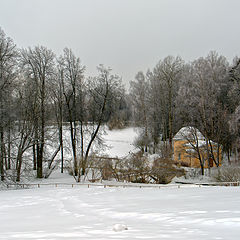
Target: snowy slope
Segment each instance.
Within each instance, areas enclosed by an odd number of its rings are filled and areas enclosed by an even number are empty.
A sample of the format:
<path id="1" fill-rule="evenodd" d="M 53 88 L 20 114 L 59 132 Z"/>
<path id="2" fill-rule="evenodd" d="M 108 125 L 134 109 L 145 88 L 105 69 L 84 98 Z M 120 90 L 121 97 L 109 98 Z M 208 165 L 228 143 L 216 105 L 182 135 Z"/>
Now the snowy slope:
<path id="1" fill-rule="evenodd" d="M 0 239 L 20 239 L 24 240 L 31 239 L 53 240 L 58 239 L 88 239 L 92 240 L 123 239 L 159 239 L 169 239 L 200 240 L 221 239 L 238 240 L 240 236 L 240 192 L 238 187 L 218 187 L 186 188 L 143 189 L 135 188 L 109 188 L 95 187 L 89 188 L 83 187 L 72 188 L 58 188 L 48 187 L 37 189 L 4 191 L 0 192 Z M 122 224 L 129 229 L 119 232 L 113 230 L 115 224 Z"/>

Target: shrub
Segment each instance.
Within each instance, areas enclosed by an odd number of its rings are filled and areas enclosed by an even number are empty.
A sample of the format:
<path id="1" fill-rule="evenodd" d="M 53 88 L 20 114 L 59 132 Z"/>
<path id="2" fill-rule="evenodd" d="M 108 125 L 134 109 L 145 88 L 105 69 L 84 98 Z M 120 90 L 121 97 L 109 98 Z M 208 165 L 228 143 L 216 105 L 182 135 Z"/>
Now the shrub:
<path id="1" fill-rule="evenodd" d="M 187 179 L 192 179 L 199 178 L 199 176 L 203 176 L 201 174 L 201 169 L 199 168 L 188 168 L 190 167 L 186 168 L 185 177 Z"/>
<path id="2" fill-rule="evenodd" d="M 144 149 L 148 149 L 151 143 L 151 141 L 149 137 L 150 136 L 145 136 L 144 133 L 140 133 L 140 135 L 135 139 L 133 145 L 134 143 L 134 146 L 143 152 L 146 150 Z"/>
<path id="3" fill-rule="evenodd" d="M 235 182 L 240 181 L 240 167 L 232 166 L 226 166 L 228 167 L 224 167 L 220 168 L 214 176 L 215 180 L 219 181 L 220 182 Z"/>
<path id="4" fill-rule="evenodd" d="M 124 161 L 124 165 L 121 166 L 121 173 L 123 177 L 124 175 L 124 180 L 136 183 L 147 183 L 149 180 L 149 170 L 148 161 L 146 156 L 144 156 L 143 152 L 140 151 L 136 153 L 131 153 L 129 157 Z"/>
<path id="5" fill-rule="evenodd" d="M 155 182 L 159 184 L 166 184 L 170 183 L 173 178 L 176 177 L 180 177 L 184 175 L 185 175 L 185 171 L 183 169 L 179 169 L 175 167 L 172 160 L 168 158 L 159 158 L 155 160 L 152 167 L 151 173 L 150 175 L 152 179 L 154 179 Z"/>
<path id="6" fill-rule="evenodd" d="M 113 176 L 113 170 L 112 161 L 110 160 L 106 160 L 102 161 L 101 171 L 103 181 L 104 180 L 110 180 Z"/>
<path id="7" fill-rule="evenodd" d="M 123 120 L 119 118 L 111 118 L 108 123 L 109 130 L 118 129 L 124 129 L 122 128 L 126 127 L 126 125 L 124 121 L 125 120 Z"/>

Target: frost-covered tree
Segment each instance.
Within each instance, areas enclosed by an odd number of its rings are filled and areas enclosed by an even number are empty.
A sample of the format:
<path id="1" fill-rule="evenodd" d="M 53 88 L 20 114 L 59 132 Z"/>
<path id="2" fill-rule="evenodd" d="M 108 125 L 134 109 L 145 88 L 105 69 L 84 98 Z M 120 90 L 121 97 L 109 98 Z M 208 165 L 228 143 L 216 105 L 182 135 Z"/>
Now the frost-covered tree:
<path id="1" fill-rule="evenodd" d="M 11 95 L 13 87 L 13 82 L 16 77 L 17 67 L 17 63 L 16 58 L 18 54 L 16 46 L 11 38 L 7 37 L 2 29 L 0 27 L 0 170 L 1 180 L 4 180 L 4 160 L 7 156 L 6 149 L 6 136 L 5 136 L 8 127 L 10 132 L 11 111 L 10 107 Z M 8 144 L 9 151 L 8 155 L 8 164 L 5 165 L 5 169 L 10 167 L 10 145 Z"/>
<path id="2" fill-rule="evenodd" d="M 184 73 L 181 82 L 177 102 L 179 111 L 182 117 L 183 115 L 185 124 L 190 124 L 198 128 L 204 135 L 206 141 L 208 161 L 212 156 L 210 140 L 214 140 L 220 144 L 223 140 L 226 133 L 225 128 L 227 125 L 227 110 L 224 102 L 222 98 L 223 96 L 223 89 L 227 86 L 228 67 L 228 63 L 225 57 L 219 55 L 215 52 L 210 52 L 206 58 L 200 58 L 192 62 L 192 64 L 185 67 Z M 219 159 L 213 159 L 216 161 L 216 165 L 219 165 Z"/>
<path id="3" fill-rule="evenodd" d="M 157 95 L 159 100 L 160 106 L 157 108 L 162 110 L 160 110 L 161 115 L 162 133 L 165 139 L 169 139 L 170 148 L 172 145 L 172 140 L 175 129 L 174 130 L 174 126 L 175 118 L 174 120 L 175 112 L 175 101 L 177 94 L 179 86 L 179 82 L 181 78 L 182 71 L 184 64 L 183 60 L 179 57 L 168 56 L 162 60 L 160 60 L 153 70 L 152 83 L 152 88 L 154 95 Z M 158 100 L 153 100 L 153 105 L 156 101 Z M 157 99 L 157 96 L 156 96 L 152 99 Z"/>
<path id="4" fill-rule="evenodd" d="M 146 152 L 148 151 L 149 139 L 149 99 L 150 95 L 149 88 L 149 83 L 146 78 L 146 77 L 143 72 L 139 72 L 136 74 L 135 81 L 130 81 L 130 91 L 131 101 L 133 109 L 133 114 L 134 120 L 136 125 L 142 127 L 142 133 L 140 133 L 141 139 L 142 143 L 143 142 L 142 146 L 144 147 L 144 151 Z"/>
<path id="5" fill-rule="evenodd" d="M 179 86 L 179 82 L 184 64 L 183 60 L 179 57 L 169 56 L 159 61 L 152 71 L 148 71 L 145 76 L 141 71 L 136 76 L 136 80 L 131 82 L 130 92 L 133 106 L 133 115 L 138 126 L 143 126 L 144 130 L 141 138 L 145 140 L 147 146 L 151 141 L 153 144 L 153 151 L 155 153 L 160 137 L 165 141 L 168 140 L 170 148 L 171 150 L 173 134 L 176 130 L 175 123 L 175 102 Z"/>
<path id="6" fill-rule="evenodd" d="M 231 138 L 232 141 L 230 145 L 231 146 L 235 154 L 235 162 L 240 162 L 240 150 L 239 146 L 240 138 L 240 133 L 239 129 L 240 129 L 239 123 L 240 115 L 240 67 L 240 58 L 236 57 L 234 60 L 232 65 L 229 71 L 229 81 L 231 82 L 231 86 L 227 89 L 229 90 L 226 95 L 227 95 L 228 99 L 229 99 L 228 104 L 230 110 L 231 116 L 230 124 Z M 229 163 L 230 161 L 230 156 L 229 158 Z"/>

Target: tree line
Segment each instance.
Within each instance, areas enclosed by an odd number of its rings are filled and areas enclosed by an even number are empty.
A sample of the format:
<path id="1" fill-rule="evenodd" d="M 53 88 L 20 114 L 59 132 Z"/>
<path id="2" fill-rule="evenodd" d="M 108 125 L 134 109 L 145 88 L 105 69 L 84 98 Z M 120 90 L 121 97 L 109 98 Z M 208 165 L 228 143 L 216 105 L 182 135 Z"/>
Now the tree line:
<path id="1" fill-rule="evenodd" d="M 226 154 L 229 164 L 231 164 L 231 154 L 235 153 L 237 162 L 239 163 L 239 124 L 240 70 L 240 59 L 236 57 L 231 65 L 225 57 L 220 55 L 216 51 L 212 51 L 205 57 L 201 57 L 191 62 L 185 63 L 181 57 L 168 56 L 158 62 L 154 68 L 144 73 L 141 71 L 137 73 L 135 80 L 131 82 L 130 91 L 133 109 L 133 117 L 136 124 L 142 127 L 141 135 L 137 142 L 144 152 L 150 151 L 155 152 L 160 141 L 165 142 L 168 149 L 168 153 L 172 154 L 173 138 L 180 128 L 184 126 L 191 126 L 200 130 L 206 140 L 206 146 L 211 148 L 211 141 L 218 143 Z M 207 149 L 208 157 L 208 162 L 210 158 L 211 149 Z M 219 164 L 218 159 L 213 159 L 218 167 Z"/>
<path id="2" fill-rule="evenodd" d="M 229 163 L 231 163 L 230 154 L 240 152 L 239 143 L 239 126 L 240 59 L 236 57 L 231 65 L 225 57 L 215 52 L 210 52 L 207 57 L 202 57 L 187 63 L 180 57 L 169 56 L 159 61 L 153 69 L 146 72 L 139 71 L 134 80 L 130 82 L 130 88 L 128 94 L 123 86 L 121 77 L 112 73 L 112 70 L 101 65 L 97 66 L 98 74 L 93 77 L 85 77 L 85 67 L 71 49 L 65 48 L 59 57 L 51 49 L 41 46 L 19 49 L 11 38 L 7 37 L 2 29 L 0 29 L 0 169 L 1 181 L 5 180 L 7 170 L 12 171 L 16 181 L 20 181 L 21 174 L 24 168 L 34 169 L 38 178 L 47 177 L 56 166 L 54 159 L 59 155 L 61 160 L 61 172 L 63 172 L 66 146 L 64 146 L 64 127 L 67 126 L 72 160 L 73 174 L 77 182 L 85 175 L 89 164 L 89 156 L 95 154 L 97 150 L 96 145 L 102 146 L 100 129 L 103 124 L 107 123 L 110 128 L 117 127 L 124 127 L 131 122 L 142 130 L 136 144 L 145 152 L 158 152 L 160 147 L 159 143 L 164 142 L 169 155 L 172 156 L 173 137 L 182 126 L 193 126 L 199 129 L 209 143 L 214 141 L 221 145 L 228 158 Z M 57 130 L 57 138 L 51 134 L 51 125 Z M 45 150 L 51 141 L 52 143 L 51 155 Z M 30 163 L 23 161 L 27 154 Z"/>
<path id="3" fill-rule="evenodd" d="M 6 36 L 4 32 L 0 28 L 0 166 L 1 180 L 4 181 L 7 170 L 14 170 L 16 181 L 20 181 L 20 178 L 24 161 L 23 155 L 32 151 L 30 168 L 37 171 L 37 178 L 41 178 L 50 174 L 55 166 L 54 160 L 59 151 L 61 156 L 61 172 L 63 172 L 64 164 L 64 153 L 63 128 L 64 122 L 68 127 L 73 163 L 73 174 L 77 181 L 80 181 L 81 175 L 85 174 L 89 155 L 93 152 L 94 142 L 100 141 L 100 128 L 103 123 L 112 121 L 116 118 L 121 119 L 127 118 L 128 113 L 125 92 L 121 79 L 118 75 L 112 74 L 111 69 L 99 64 L 98 68 L 98 75 L 93 77 L 85 77 L 85 67 L 71 49 L 65 48 L 61 56 L 56 56 L 52 50 L 42 46 L 24 49 L 18 49 L 12 39 Z M 51 150 L 53 155 L 47 156 L 46 146 L 48 141 L 59 142 Z M 58 138 L 51 136 L 49 129 L 53 124 L 58 131 Z M 47 162 L 48 171 L 43 174 L 43 166 Z"/>

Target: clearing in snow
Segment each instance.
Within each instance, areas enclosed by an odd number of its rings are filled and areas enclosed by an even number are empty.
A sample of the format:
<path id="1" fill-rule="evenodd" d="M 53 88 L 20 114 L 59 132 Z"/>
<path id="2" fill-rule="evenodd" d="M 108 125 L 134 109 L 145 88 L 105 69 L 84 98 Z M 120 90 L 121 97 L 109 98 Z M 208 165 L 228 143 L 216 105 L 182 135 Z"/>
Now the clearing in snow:
<path id="1" fill-rule="evenodd" d="M 238 187 L 202 187 L 166 188 L 157 189 L 155 188 L 111 188 L 78 186 L 73 188 L 64 188 L 42 187 L 39 189 L 34 189 L 3 191 L 0 192 L 0 239 L 20 239 L 24 240 L 33 239 L 46 239 L 50 240 L 73 239 L 99 240 L 116 239 L 169 239 L 200 240 L 221 239 L 238 240 L 240 236 L 240 192 Z M 127 229 L 123 231 L 115 231 L 116 226 L 126 226 Z"/>

